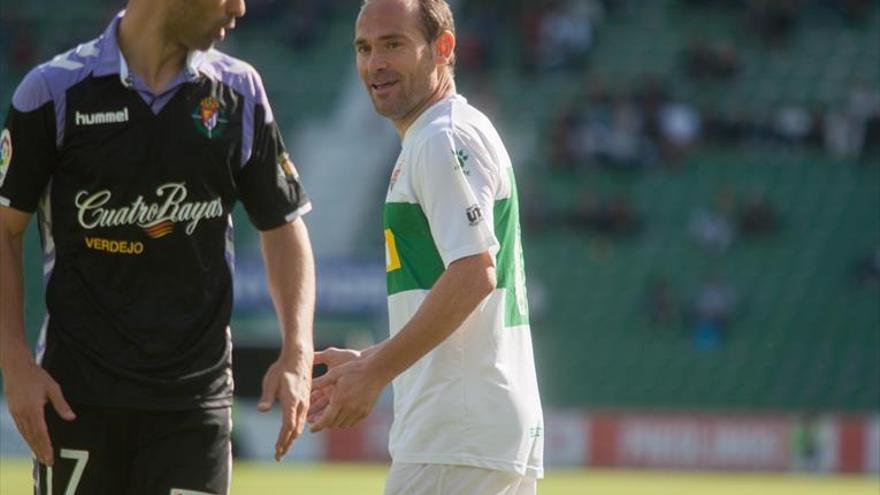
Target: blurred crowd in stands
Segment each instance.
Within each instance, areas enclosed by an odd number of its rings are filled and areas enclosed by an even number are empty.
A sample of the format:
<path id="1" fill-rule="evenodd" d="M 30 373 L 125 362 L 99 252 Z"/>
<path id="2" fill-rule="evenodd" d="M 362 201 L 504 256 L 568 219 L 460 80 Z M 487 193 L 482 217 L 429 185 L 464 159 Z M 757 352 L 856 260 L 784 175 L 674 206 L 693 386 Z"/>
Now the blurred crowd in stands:
<path id="1" fill-rule="evenodd" d="M 869 145 L 875 154 L 880 143 L 880 87 L 858 80 L 851 81 L 842 100 L 831 105 L 818 105 L 812 108 L 786 100 L 783 94 L 771 108 L 749 108 L 741 102 L 718 102 L 714 105 L 701 108 L 672 91 L 683 78 L 695 85 L 731 82 L 749 61 L 729 42 L 694 39 L 680 53 L 679 73 L 645 77 L 631 90 L 607 87 L 600 73 L 585 71 L 583 90 L 571 100 L 563 103 L 549 137 L 553 168 L 572 169 L 600 166 L 613 169 L 642 169 L 662 165 L 672 168 L 679 166 L 683 157 L 698 144 L 775 144 L 788 149 L 819 147 L 836 159 L 867 161 Z M 807 2 L 787 1 L 757 1 L 689 0 L 690 5 L 749 6 L 746 16 L 760 33 L 772 32 L 774 43 L 783 39 Z M 814 7 L 838 11 L 845 19 L 858 20 L 865 15 L 871 2 L 813 1 Z M 583 44 L 572 67 L 587 66 L 589 45 Z"/>
<path id="2" fill-rule="evenodd" d="M 655 167 L 661 163 L 673 167 L 680 163 L 681 157 L 697 143 L 703 126 L 699 112 L 689 103 L 671 96 L 659 80 L 649 80 L 642 87 L 631 93 L 615 94 L 601 81 L 596 81 L 574 101 L 568 102 L 552 128 L 551 143 L 551 166 L 561 169 L 570 169 L 599 166 L 611 169 L 630 170 Z"/>
<path id="3" fill-rule="evenodd" d="M 753 191 L 740 201 L 731 189 L 724 189 L 718 193 L 714 206 L 699 206 L 693 212 L 689 226 L 690 237 L 708 254 L 725 254 L 737 238 L 758 239 L 775 234 L 781 227 L 781 221 L 775 207 L 765 193 L 760 191 Z"/>
<path id="4" fill-rule="evenodd" d="M 769 145 L 785 150 L 821 149 L 836 160 L 849 160 L 867 163 L 876 157 L 880 147 L 880 89 L 858 82 L 852 85 L 842 104 L 828 108 L 808 108 L 800 104 L 781 102 L 777 108 L 759 114 L 742 109 L 699 108 L 685 99 L 673 96 L 657 79 L 649 79 L 642 87 L 632 92 L 610 92 L 601 81 L 593 81 L 581 95 L 566 103 L 552 126 L 550 145 L 551 167 L 558 169 L 580 169 L 594 167 L 621 170 L 647 169 L 661 166 L 672 169 L 679 167 L 687 154 L 699 144 L 765 146 Z"/>

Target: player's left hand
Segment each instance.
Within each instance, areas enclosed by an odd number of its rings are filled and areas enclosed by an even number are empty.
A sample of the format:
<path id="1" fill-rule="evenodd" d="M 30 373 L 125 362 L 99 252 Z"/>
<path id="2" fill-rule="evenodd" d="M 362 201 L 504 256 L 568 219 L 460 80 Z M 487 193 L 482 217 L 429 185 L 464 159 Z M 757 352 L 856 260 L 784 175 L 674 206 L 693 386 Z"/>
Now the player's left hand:
<path id="1" fill-rule="evenodd" d="M 311 364 L 300 366 L 291 366 L 280 359 L 271 365 L 263 378 L 262 387 L 262 395 L 257 407 L 259 411 L 264 412 L 270 411 L 276 398 L 281 404 L 282 425 L 275 446 L 275 458 L 278 462 L 286 455 L 294 441 L 299 437 L 305 426 L 309 406 L 311 387 Z"/>
<path id="2" fill-rule="evenodd" d="M 377 377 L 368 365 L 369 357 L 362 357 L 337 366 L 331 369 L 324 375 L 313 380 L 313 388 L 329 396 L 329 402 L 312 424 L 310 428 L 312 432 L 318 432 L 328 428 L 347 428 L 355 425 L 362 420 L 370 413 L 387 383 Z"/>

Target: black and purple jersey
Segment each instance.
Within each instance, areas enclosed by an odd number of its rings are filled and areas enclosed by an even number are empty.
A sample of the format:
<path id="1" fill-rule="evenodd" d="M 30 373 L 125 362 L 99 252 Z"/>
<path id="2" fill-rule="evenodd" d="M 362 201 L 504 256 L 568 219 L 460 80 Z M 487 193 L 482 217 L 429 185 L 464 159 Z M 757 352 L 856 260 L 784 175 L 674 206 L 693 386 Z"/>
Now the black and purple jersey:
<path id="1" fill-rule="evenodd" d="M 214 50 L 189 54 L 185 69 L 158 95 L 128 68 L 117 43 L 118 16 L 99 38 L 60 55 L 30 72 L 14 94 L 12 107 L 0 138 L 0 205 L 38 214 L 43 247 L 47 316 L 37 351 L 41 363 L 58 382 L 69 401 L 82 404 L 171 410 L 228 406 L 232 399 L 230 320 L 233 301 L 232 276 L 233 250 L 231 212 L 236 201 L 241 200 L 254 226 L 264 231 L 292 221 L 311 208 L 282 140 L 259 76 L 250 65 Z"/>

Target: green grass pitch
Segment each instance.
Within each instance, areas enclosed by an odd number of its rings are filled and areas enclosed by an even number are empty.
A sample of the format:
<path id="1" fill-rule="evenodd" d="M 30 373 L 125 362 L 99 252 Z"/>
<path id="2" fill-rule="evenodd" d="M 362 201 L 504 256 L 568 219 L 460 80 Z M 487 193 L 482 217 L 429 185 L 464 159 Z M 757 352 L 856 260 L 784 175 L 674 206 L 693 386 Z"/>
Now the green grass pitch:
<path id="1" fill-rule="evenodd" d="M 879 495 L 880 483 L 876 478 L 854 477 L 820 477 L 779 475 L 688 473 L 598 470 L 557 470 L 549 472 L 546 479 L 539 483 L 539 495 L 836 495 Z M 322 495 L 381 495 L 386 465 L 272 465 L 241 462 L 235 465 L 232 489 L 232 495 L 246 495 L 268 493 L 275 495 L 314 493 Z M 30 463 L 24 460 L 0 459 L 0 495 L 31 495 Z"/>

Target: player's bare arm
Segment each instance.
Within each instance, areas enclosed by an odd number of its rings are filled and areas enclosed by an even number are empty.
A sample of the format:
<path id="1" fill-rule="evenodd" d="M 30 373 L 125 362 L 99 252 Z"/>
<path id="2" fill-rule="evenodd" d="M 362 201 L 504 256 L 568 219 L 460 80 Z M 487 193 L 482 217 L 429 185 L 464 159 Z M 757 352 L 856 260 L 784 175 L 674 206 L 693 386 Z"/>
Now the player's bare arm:
<path id="1" fill-rule="evenodd" d="M 75 419 L 74 413 L 65 400 L 58 383 L 35 362 L 26 341 L 24 329 L 23 306 L 22 252 L 23 236 L 31 215 L 8 207 L 0 207 L 0 364 L 4 377 L 4 386 L 9 408 L 18 429 L 40 462 L 51 467 L 53 463 L 53 452 L 44 416 L 44 406 L 49 401 L 61 417 L 67 420 Z"/>
<path id="2" fill-rule="evenodd" d="M 432 289 L 422 305 L 409 322 L 392 338 L 380 345 L 370 354 L 330 369 L 327 374 L 315 380 L 313 386 L 317 390 L 333 387 L 326 409 L 316 418 L 310 430 L 316 432 L 328 428 L 351 427 L 367 416 L 375 404 L 383 388 L 397 376 L 449 337 L 496 287 L 494 260 L 488 251 L 480 254 L 464 258 L 451 263 Z"/>
<path id="3" fill-rule="evenodd" d="M 282 333 L 282 348 L 277 361 L 271 365 L 264 377 L 262 395 L 258 408 L 264 412 L 270 410 L 275 399 L 280 401 L 282 413 L 282 424 L 275 447 L 275 459 L 280 460 L 288 451 L 293 442 L 301 433 L 305 425 L 309 405 L 313 356 L 313 338 L 312 334 L 315 293 L 315 278 L 314 263 L 307 228 L 301 218 L 278 228 L 261 233 L 261 243 L 268 284 Z"/>

